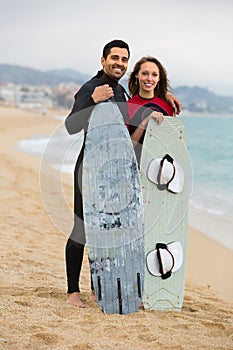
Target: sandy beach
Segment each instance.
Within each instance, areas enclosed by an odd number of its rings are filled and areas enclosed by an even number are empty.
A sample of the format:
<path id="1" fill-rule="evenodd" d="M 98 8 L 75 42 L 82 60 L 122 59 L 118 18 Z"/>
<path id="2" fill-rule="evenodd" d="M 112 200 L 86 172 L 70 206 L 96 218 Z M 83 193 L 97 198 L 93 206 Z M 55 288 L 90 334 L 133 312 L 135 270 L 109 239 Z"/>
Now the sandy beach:
<path id="1" fill-rule="evenodd" d="M 173 312 L 145 311 L 141 309 L 136 313 L 128 315 L 105 315 L 94 301 L 90 301 L 90 276 L 86 250 L 81 276 L 81 296 L 87 307 L 83 309 L 76 309 L 66 304 L 66 278 L 64 252 L 67 236 L 55 227 L 49 218 L 42 203 L 39 182 L 40 159 L 32 155 L 21 152 L 16 147 L 18 141 L 36 134 L 50 135 L 61 122 L 50 117 L 60 111 L 48 111 L 45 116 L 39 112 L 0 107 L 0 129 L 1 163 L 0 181 L 1 185 L 1 254 L 0 349 L 20 350 L 25 349 L 43 349 L 116 350 L 193 349 L 201 350 L 210 349 L 233 350 L 233 252 L 200 232 L 189 227 L 185 297 L 182 312 Z M 70 207 L 72 207 L 73 185 L 72 180 L 68 175 L 63 177 L 63 186 Z M 50 188 L 51 195 L 55 189 Z"/>

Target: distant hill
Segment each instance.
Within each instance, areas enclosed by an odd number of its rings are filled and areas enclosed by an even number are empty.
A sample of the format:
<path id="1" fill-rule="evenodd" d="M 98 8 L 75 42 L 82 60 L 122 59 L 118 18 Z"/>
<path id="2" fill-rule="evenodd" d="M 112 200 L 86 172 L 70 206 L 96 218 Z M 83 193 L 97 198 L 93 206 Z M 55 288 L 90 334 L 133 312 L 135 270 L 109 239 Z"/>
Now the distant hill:
<path id="1" fill-rule="evenodd" d="M 68 69 L 60 69 L 43 71 L 21 66 L 5 64 L 0 64 L 0 83 L 4 83 L 10 82 L 21 85 L 30 85 L 34 86 L 43 85 L 47 85 L 53 87 L 58 85 L 61 83 L 67 83 L 72 82 L 81 85 L 89 79 L 91 79 L 89 75 L 81 73 L 79 71 Z M 199 87 L 194 87 L 182 86 L 174 88 L 174 94 L 181 100 L 183 108 L 196 112 L 211 112 L 209 113 L 220 112 L 233 113 L 233 96 L 221 96 L 209 91 L 208 89 Z M 122 79 L 121 83 L 127 88 L 127 84 L 126 80 Z"/>
<path id="2" fill-rule="evenodd" d="M 51 74 L 58 77 L 58 76 L 62 79 L 66 78 L 65 79 L 67 80 L 70 79 L 70 81 L 74 81 L 74 82 L 78 81 L 79 84 L 83 84 L 85 82 L 89 79 L 90 79 L 90 76 L 86 74 L 84 74 L 75 70 L 69 69 L 56 69 L 58 70 L 53 69 L 55 70 L 50 70 L 46 71 L 47 74 Z"/>
<path id="3" fill-rule="evenodd" d="M 74 70 L 69 69 L 57 70 L 42 71 L 26 67 L 19 66 L 15 65 L 4 64 L 0 64 L 0 82 L 11 82 L 17 84 L 24 85 L 31 85 L 35 86 L 40 85 L 44 85 L 55 86 L 61 83 L 73 82 L 79 85 L 81 85 L 90 78 L 89 76 Z"/>
<path id="4" fill-rule="evenodd" d="M 174 94 L 181 100 L 183 108 L 191 111 L 198 112 L 222 112 L 233 113 L 233 96 L 221 96 L 209 91 L 208 89 L 199 87 L 194 87 L 182 86 L 174 89 Z"/>

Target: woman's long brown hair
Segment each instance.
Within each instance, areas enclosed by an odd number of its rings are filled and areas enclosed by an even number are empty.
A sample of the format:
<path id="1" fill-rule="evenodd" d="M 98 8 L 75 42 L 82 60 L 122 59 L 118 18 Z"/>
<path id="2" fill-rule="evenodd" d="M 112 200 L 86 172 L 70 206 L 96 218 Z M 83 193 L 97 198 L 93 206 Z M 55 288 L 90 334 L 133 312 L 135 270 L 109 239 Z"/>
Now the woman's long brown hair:
<path id="1" fill-rule="evenodd" d="M 137 94 L 139 93 L 139 89 L 140 89 L 138 81 L 136 77 L 138 74 L 140 70 L 142 64 L 148 62 L 152 62 L 156 64 L 158 66 L 160 79 L 154 91 L 155 96 L 157 96 L 164 100 L 168 100 L 167 99 L 166 97 L 168 92 L 172 91 L 167 77 L 167 73 L 165 69 L 159 61 L 155 58 L 150 56 L 145 56 L 147 57 L 142 57 L 135 65 L 133 70 L 130 75 L 128 82 L 128 86 L 129 92 L 132 97 Z"/>

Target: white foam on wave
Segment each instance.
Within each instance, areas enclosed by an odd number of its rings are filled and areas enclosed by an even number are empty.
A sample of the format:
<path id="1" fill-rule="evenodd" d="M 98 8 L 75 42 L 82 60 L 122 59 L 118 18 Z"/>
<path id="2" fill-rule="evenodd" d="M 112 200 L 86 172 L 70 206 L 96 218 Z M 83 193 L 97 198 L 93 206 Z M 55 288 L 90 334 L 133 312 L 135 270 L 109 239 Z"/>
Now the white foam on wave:
<path id="1" fill-rule="evenodd" d="M 49 141 L 49 138 L 45 137 L 47 138 L 26 139 L 20 140 L 17 145 L 22 151 L 31 153 L 42 154 L 46 147 Z"/>
<path id="2" fill-rule="evenodd" d="M 219 215 L 220 216 L 225 214 L 226 212 L 225 210 L 221 210 L 216 208 L 212 208 L 207 206 L 200 202 L 198 202 L 195 200 L 193 200 L 191 199 L 190 203 L 192 207 L 198 210 L 215 215 Z"/>
<path id="3" fill-rule="evenodd" d="M 194 186 L 194 187 L 190 203 L 193 208 L 218 216 L 227 215 L 233 210 L 232 191 L 228 190 L 224 191 L 220 188 L 216 186 L 215 188 L 212 186 L 207 187 L 207 186 L 204 187 L 200 185 L 198 186 Z"/>
<path id="4" fill-rule="evenodd" d="M 191 206 L 189 210 L 189 225 L 194 228 L 220 243 L 229 249 L 233 250 L 233 243 L 232 226 L 233 224 L 232 217 L 229 217 L 229 215 L 216 215 L 202 210 L 198 210 Z"/>
<path id="5" fill-rule="evenodd" d="M 58 171 L 60 171 L 64 173 L 72 175 L 74 171 L 75 164 L 71 163 L 66 163 L 68 164 L 54 164 L 53 163 L 52 168 Z"/>
<path id="6" fill-rule="evenodd" d="M 197 189 L 193 193 L 190 201 L 189 216 L 189 225 L 212 238 L 227 247 L 233 250 L 233 237 L 232 233 L 233 221 L 233 208 L 232 199 L 228 192 L 225 196 L 219 191 L 214 191 L 212 187 L 207 190 L 206 186 L 204 191 L 202 187 Z"/>
<path id="7" fill-rule="evenodd" d="M 52 118 L 56 120 L 59 120 L 64 121 L 66 118 L 67 117 L 56 115 L 55 114 Z"/>

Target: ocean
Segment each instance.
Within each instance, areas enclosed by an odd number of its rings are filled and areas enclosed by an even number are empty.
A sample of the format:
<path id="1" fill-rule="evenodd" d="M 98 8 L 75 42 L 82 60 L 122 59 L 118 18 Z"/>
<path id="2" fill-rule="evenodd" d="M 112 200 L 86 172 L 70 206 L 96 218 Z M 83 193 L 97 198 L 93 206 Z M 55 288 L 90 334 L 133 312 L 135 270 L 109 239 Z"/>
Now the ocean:
<path id="1" fill-rule="evenodd" d="M 193 227 L 203 232 L 233 250 L 233 153 L 233 116 L 220 116 L 182 117 L 186 128 L 187 144 L 192 166 L 193 176 L 193 189 L 190 204 L 189 224 Z"/>
<path id="2" fill-rule="evenodd" d="M 190 200 L 189 213 L 189 225 L 208 235 L 229 248 L 233 250 L 233 139 L 233 115 L 227 116 L 222 115 L 216 116 L 193 116 L 180 117 L 185 124 L 186 132 L 187 146 L 192 166 L 193 188 Z M 69 136 L 64 127 L 64 116 L 55 116 L 53 117 L 61 119 L 61 125 L 48 137 L 44 135 L 35 135 L 29 139 L 20 141 L 18 145 L 21 151 L 32 153 L 42 159 L 42 165 L 44 160 L 52 163 L 53 168 L 72 175 L 78 152 L 80 150 L 83 140 L 83 133 Z"/>

